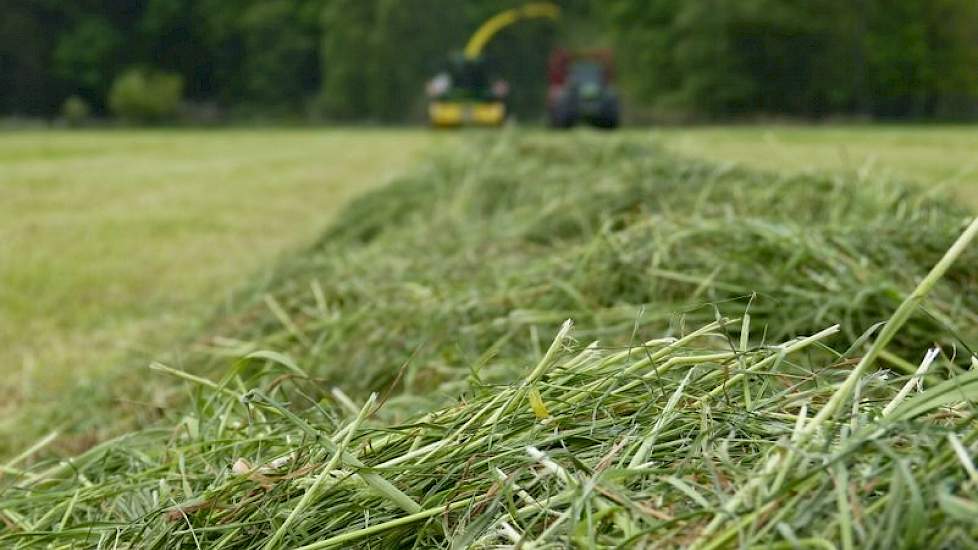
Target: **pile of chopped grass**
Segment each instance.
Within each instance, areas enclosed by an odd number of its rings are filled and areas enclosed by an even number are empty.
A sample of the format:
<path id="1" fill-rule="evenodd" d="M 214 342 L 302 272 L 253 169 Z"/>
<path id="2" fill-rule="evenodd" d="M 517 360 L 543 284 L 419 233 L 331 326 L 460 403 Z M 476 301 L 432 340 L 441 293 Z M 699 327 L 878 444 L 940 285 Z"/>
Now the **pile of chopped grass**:
<path id="1" fill-rule="evenodd" d="M 583 137 L 507 137 L 434 161 L 393 186 L 358 201 L 320 243 L 250 290 L 220 317 L 204 358 L 161 370 L 189 379 L 194 391 L 153 426 L 105 442 L 66 463 L 9 464 L 0 506 L 7 543 L 127 544 L 142 547 L 350 546 L 391 547 L 491 546 L 533 540 L 539 546 L 632 544 L 641 541 L 691 545 L 880 546 L 907 539 L 957 546 L 976 536 L 975 467 L 974 375 L 967 371 L 976 330 L 978 255 L 970 248 L 935 281 L 921 307 L 904 308 L 906 322 L 875 350 L 897 374 L 859 361 L 879 324 L 891 316 L 962 230 L 966 213 L 900 185 L 829 177 L 760 174 L 670 158 L 644 143 Z M 933 342 L 946 346 L 923 375 L 914 363 Z M 545 343 L 567 317 L 576 320 L 578 346 L 563 329 L 549 350 Z M 907 398 L 910 383 L 922 382 L 927 391 Z M 383 391 L 382 408 L 366 396 Z"/>
<path id="2" fill-rule="evenodd" d="M 565 319 L 574 318 L 581 338 L 601 338 L 606 345 L 622 345 L 644 337 L 678 333 L 684 324 L 704 324 L 720 313 L 738 317 L 749 304 L 755 324 L 755 344 L 783 340 L 840 322 L 843 334 L 827 344 L 841 351 L 872 325 L 883 321 L 948 246 L 968 215 L 951 203 L 897 183 L 814 175 L 788 176 L 753 172 L 675 158 L 644 141 L 579 135 L 553 137 L 510 134 L 500 139 L 477 140 L 426 163 L 390 186 L 357 200 L 318 244 L 287 261 L 273 275 L 257 277 L 252 287 L 236 294 L 208 329 L 196 332 L 197 341 L 170 363 L 197 373 L 221 373 L 230 360 L 264 348 L 286 353 L 312 374 L 360 399 L 398 379 L 396 394 L 404 397 L 385 410 L 412 413 L 454 401 L 474 372 L 484 381 L 507 382 L 541 353 L 542 341 Z M 940 284 L 891 349 L 890 366 L 908 374 L 913 367 L 897 358 L 937 339 L 968 354 L 978 335 L 978 294 L 966 291 L 978 284 L 978 253 L 970 250 Z M 171 399 L 171 388 L 122 371 L 112 383 L 89 379 L 81 392 L 86 399 L 68 407 L 80 442 L 97 441 L 119 431 L 117 418 L 151 423 Z M 24 420 L 50 426 L 66 419 L 39 417 Z M 481 368 L 493 357 L 491 372 Z M 130 368 L 144 372 L 145 361 Z"/>
<path id="3" fill-rule="evenodd" d="M 684 324 L 710 323 L 718 313 L 738 317 L 748 306 L 757 328 L 754 344 L 782 340 L 840 323 L 843 335 L 828 343 L 841 352 L 876 323 L 883 322 L 946 249 L 968 219 L 968 213 L 898 183 L 851 180 L 830 176 L 761 174 L 672 158 L 646 143 L 581 136 L 567 138 L 510 136 L 431 163 L 391 187 L 357 201 L 317 246 L 286 264 L 278 275 L 251 290 L 220 318 L 218 332 L 234 338 L 208 342 L 219 373 L 230 357 L 269 347 L 298 359 L 307 370 L 359 398 L 388 386 L 400 372 L 397 393 L 424 397 L 421 408 L 429 407 L 431 390 L 446 387 L 445 397 L 453 401 L 472 372 L 496 382 L 510 381 L 541 353 L 541 341 L 567 318 L 575 319 L 580 338 L 601 338 L 606 345 L 625 345 L 637 338 L 677 334 Z M 890 350 L 914 355 L 934 341 L 961 348 L 965 357 L 978 338 L 978 276 L 978 251 L 970 249 L 939 285 Z M 491 353 L 495 376 L 482 368 Z M 906 362 L 890 365 L 907 371 Z"/>

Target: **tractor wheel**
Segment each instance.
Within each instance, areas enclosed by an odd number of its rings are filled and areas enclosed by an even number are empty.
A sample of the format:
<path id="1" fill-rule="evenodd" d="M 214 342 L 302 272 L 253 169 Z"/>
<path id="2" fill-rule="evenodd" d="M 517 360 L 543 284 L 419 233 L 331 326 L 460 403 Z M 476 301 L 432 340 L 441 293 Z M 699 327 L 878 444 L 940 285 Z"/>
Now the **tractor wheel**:
<path id="1" fill-rule="evenodd" d="M 613 129 L 617 128 L 619 124 L 620 110 L 619 103 L 617 97 L 612 96 L 605 99 L 598 115 L 594 118 L 593 123 L 596 127 L 604 129 Z"/>
<path id="2" fill-rule="evenodd" d="M 550 127 L 558 129 L 567 129 L 573 127 L 576 122 L 576 114 L 572 104 L 568 97 L 563 97 L 554 104 L 549 111 L 549 115 Z"/>

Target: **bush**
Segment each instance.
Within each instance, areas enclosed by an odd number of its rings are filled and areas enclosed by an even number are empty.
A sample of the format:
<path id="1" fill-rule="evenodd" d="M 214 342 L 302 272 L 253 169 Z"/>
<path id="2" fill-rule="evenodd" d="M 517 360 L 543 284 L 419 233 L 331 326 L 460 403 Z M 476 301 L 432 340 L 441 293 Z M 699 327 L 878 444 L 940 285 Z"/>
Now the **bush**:
<path id="1" fill-rule="evenodd" d="M 87 101 L 76 95 L 72 95 L 65 100 L 61 108 L 61 115 L 65 122 L 70 126 L 80 126 L 87 122 L 91 114 L 91 109 Z"/>
<path id="2" fill-rule="evenodd" d="M 109 107 L 114 114 L 127 121 L 138 123 L 158 123 L 171 118 L 176 114 L 181 101 L 184 80 L 179 75 L 157 71 L 149 71 L 141 69 L 133 69 L 124 73 L 114 81 L 109 94 Z"/>

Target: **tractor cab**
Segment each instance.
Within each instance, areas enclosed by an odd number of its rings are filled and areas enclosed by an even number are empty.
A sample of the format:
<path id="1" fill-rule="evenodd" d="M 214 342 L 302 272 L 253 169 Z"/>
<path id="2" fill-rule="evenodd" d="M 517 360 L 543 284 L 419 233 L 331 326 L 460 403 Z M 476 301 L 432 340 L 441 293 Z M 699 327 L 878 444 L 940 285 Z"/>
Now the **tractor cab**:
<path id="1" fill-rule="evenodd" d="M 608 85 L 608 80 L 605 69 L 602 65 L 595 61 L 591 60 L 578 60 L 572 64 L 567 79 L 572 87 L 576 88 L 582 99 L 587 100 L 594 100 L 599 98 L 603 89 Z"/>
<path id="2" fill-rule="evenodd" d="M 551 55 L 549 66 L 548 113 L 551 125 L 558 128 L 569 128 L 580 122 L 603 128 L 615 128 L 619 122 L 620 110 L 618 97 L 614 87 L 614 68 L 611 52 L 606 50 L 594 50 L 573 52 L 558 49 Z"/>

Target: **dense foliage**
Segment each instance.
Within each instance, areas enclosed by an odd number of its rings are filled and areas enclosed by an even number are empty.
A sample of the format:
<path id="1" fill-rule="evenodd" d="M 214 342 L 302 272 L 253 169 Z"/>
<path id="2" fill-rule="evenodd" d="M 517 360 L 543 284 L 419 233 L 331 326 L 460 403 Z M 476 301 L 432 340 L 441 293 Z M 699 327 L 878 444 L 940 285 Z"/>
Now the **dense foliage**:
<path id="1" fill-rule="evenodd" d="M 779 0 L 751 0 L 732 2 L 717 0 L 636 2 L 632 0 L 611 0 L 606 5 L 627 78 L 636 97 L 661 109 L 718 115 L 761 113 L 779 113 L 804 116 L 855 114 L 883 117 L 949 117 L 974 115 L 978 108 L 978 3 L 971 0 L 818 0 L 802 2 Z"/>
<path id="2" fill-rule="evenodd" d="M 77 95 L 103 114 L 112 81 L 135 65 L 175 73 L 184 79 L 187 100 L 235 115 L 314 115 L 332 119 L 397 121 L 419 116 L 424 80 L 441 66 L 449 50 L 461 48 L 469 34 L 492 13 L 524 0 L 411 0 L 284 0 L 227 2 L 220 0 L 119 0 L 64 2 L 57 0 L 0 0 L 0 114 L 54 116 L 67 97 Z M 970 0 L 820 0 L 809 2 L 758 0 L 727 2 L 720 0 L 562 0 L 565 16 L 559 25 L 529 21 L 506 30 L 487 51 L 498 72 L 513 81 L 515 112 L 532 116 L 542 109 L 546 54 L 555 43 L 579 46 L 615 44 L 628 94 L 638 109 L 717 116 L 765 113 L 818 116 L 841 113 L 897 117 L 962 117 L 975 114 L 978 96 L 978 5 Z"/>

